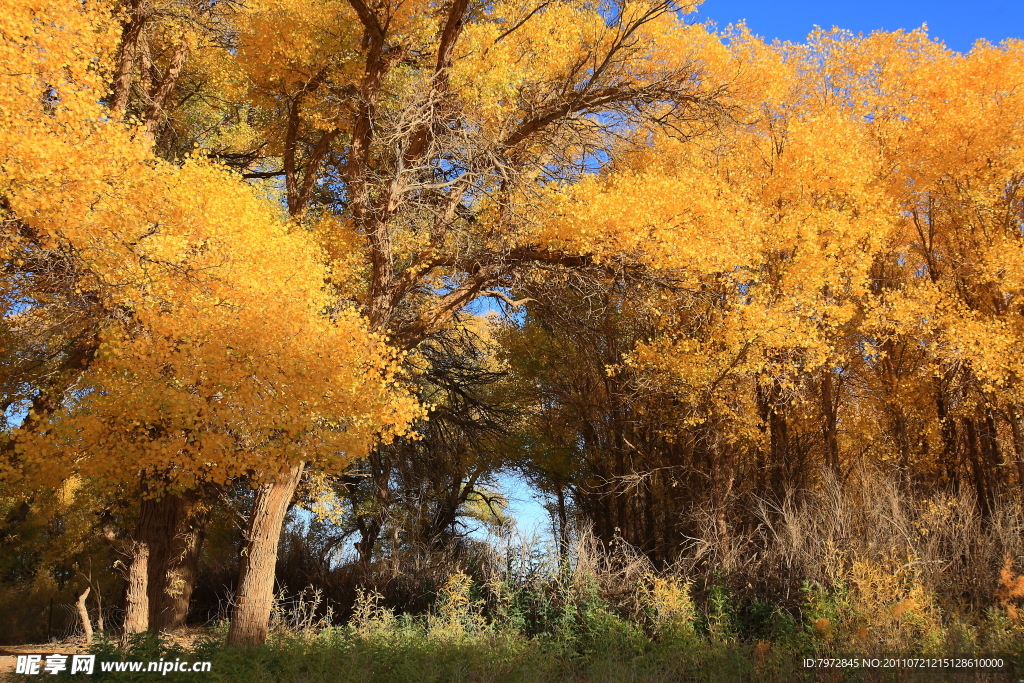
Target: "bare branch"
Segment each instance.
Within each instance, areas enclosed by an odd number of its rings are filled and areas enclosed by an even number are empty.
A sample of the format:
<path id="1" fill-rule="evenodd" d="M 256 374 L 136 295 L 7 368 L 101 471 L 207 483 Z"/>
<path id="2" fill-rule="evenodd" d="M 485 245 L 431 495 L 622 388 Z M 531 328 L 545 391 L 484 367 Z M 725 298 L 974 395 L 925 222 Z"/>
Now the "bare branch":
<path id="1" fill-rule="evenodd" d="M 498 36 L 494 41 L 495 45 L 520 28 L 526 23 L 535 15 L 551 4 L 547 1 L 542 3 L 532 10 L 523 18 Z"/>
<path id="2" fill-rule="evenodd" d="M 513 300 L 505 294 L 500 291 L 487 289 L 488 290 L 481 290 L 480 295 L 497 298 L 499 299 L 514 309 L 524 305 L 535 300 L 532 298 L 526 298 L 518 300 Z"/>

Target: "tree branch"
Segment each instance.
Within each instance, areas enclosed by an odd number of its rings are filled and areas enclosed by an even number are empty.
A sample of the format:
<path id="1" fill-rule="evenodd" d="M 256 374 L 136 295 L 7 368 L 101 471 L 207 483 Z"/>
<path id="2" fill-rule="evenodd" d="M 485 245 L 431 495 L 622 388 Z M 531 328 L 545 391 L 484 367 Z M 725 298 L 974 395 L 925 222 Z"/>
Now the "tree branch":
<path id="1" fill-rule="evenodd" d="M 186 60 L 188 49 L 187 37 L 183 35 L 176 46 L 169 63 L 167 71 L 160 83 L 151 96 L 151 102 L 146 114 L 145 128 L 148 134 L 153 137 L 165 117 L 164 112 L 166 103 L 180 75 Z"/>
<path id="2" fill-rule="evenodd" d="M 140 39 L 146 18 L 143 13 L 145 0 L 131 0 L 129 20 L 123 27 L 118 56 L 118 64 L 114 79 L 112 98 L 112 110 L 119 114 L 123 114 L 126 108 L 133 81 L 133 71 Z"/>
<path id="3" fill-rule="evenodd" d="M 384 35 L 378 19 L 375 13 L 361 0 L 349 0 L 350 4 L 356 12 L 359 19 L 367 33 L 371 42 L 383 43 Z"/>
<path id="4" fill-rule="evenodd" d="M 302 212 L 309 200 L 316 177 L 323 159 L 334 140 L 340 132 L 337 128 L 323 134 L 311 154 L 305 165 L 302 186 L 297 196 L 294 207 L 289 206 L 290 214 L 297 215 Z"/>
<path id="5" fill-rule="evenodd" d="M 497 290 L 486 289 L 488 290 L 481 290 L 480 295 L 497 298 L 499 299 L 514 309 L 524 305 L 535 300 L 532 298 L 526 298 L 518 300 L 513 300 L 505 294 Z"/>

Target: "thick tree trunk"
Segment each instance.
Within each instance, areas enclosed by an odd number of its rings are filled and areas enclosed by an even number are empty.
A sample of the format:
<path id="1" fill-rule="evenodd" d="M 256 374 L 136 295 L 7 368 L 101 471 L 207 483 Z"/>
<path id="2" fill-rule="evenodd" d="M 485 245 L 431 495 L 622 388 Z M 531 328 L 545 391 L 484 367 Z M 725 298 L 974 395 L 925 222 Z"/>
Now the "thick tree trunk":
<path id="1" fill-rule="evenodd" d="M 758 428 L 762 436 L 762 441 L 769 442 L 769 448 L 758 448 L 756 453 L 755 488 L 758 495 L 762 495 L 767 491 L 769 479 L 770 440 L 769 423 L 770 409 L 767 394 L 761 382 L 757 381 L 755 385 L 755 402 L 758 410 L 759 420 Z"/>
<path id="2" fill-rule="evenodd" d="M 125 596 L 125 611 L 124 636 L 128 636 L 148 630 L 152 627 L 151 605 L 154 594 L 163 585 L 160 579 L 163 568 L 167 565 L 170 552 L 170 541 L 173 536 L 173 529 L 169 527 L 169 521 L 180 500 L 175 496 L 165 496 L 159 499 L 147 496 L 148 490 L 144 483 L 142 490 L 143 498 L 140 505 L 139 515 L 129 547 L 131 562 L 128 574 L 128 584 Z"/>
<path id="3" fill-rule="evenodd" d="M 382 527 L 381 518 L 377 515 L 366 515 L 357 519 L 356 526 L 360 534 L 360 540 L 354 544 L 359 556 L 359 565 L 364 574 L 368 572 L 372 562 L 373 551 Z"/>
<path id="4" fill-rule="evenodd" d="M 114 78 L 112 101 L 113 110 L 121 114 L 125 112 L 133 82 L 133 72 L 143 28 L 145 23 L 145 0 L 131 0 L 128 4 L 129 13 L 128 22 L 123 26 L 117 67 Z"/>
<path id="5" fill-rule="evenodd" d="M 148 630 L 173 630 L 184 626 L 195 580 L 199 553 L 209 514 L 210 506 L 199 491 L 189 491 L 179 495 L 165 495 L 160 498 L 144 498 L 140 506 L 139 516 L 130 546 L 131 564 L 125 600 L 126 621 L 125 634 L 130 634 Z"/>
<path id="6" fill-rule="evenodd" d="M 149 606 L 147 590 L 148 578 L 148 564 L 150 551 L 147 544 L 137 541 L 132 541 L 130 549 L 131 558 L 128 570 L 127 585 L 125 596 L 125 616 L 122 634 L 126 637 L 148 630 Z"/>
<path id="7" fill-rule="evenodd" d="M 299 463 L 280 479 L 262 485 L 257 489 L 253 508 L 249 521 L 241 563 L 238 588 L 234 612 L 227 639 L 228 644 L 234 646 L 250 646 L 265 643 L 272 604 L 278 546 L 285 516 L 304 467 L 304 463 Z"/>
<path id="8" fill-rule="evenodd" d="M 359 567 L 364 577 L 368 576 L 376 544 L 383 531 L 386 514 L 391 505 L 392 497 L 390 486 L 391 476 L 394 467 L 393 462 L 386 448 L 377 448 L 370 453 L 367 459 L 373 485 L 371 493 L 374 512 L 359 517 L 355 523 L 361 539 L 354 544 L 359 556 Z"/>
<path id="9" fill-rule="evenodd" d="M 150 628 L 162 631 L 169 631 L 184 627 L 197 574 L 199 557 L 211 509 L 209 502 L 200 492 L 191 491 L 179 496 L 167 496 L 164 505 L 166 516 L 161 531 L 167 535 L 160 544 L 152 543 L 154 549 L 159 548 L 161 552 L 150 557 L 149 586 Z"/>
<path id="10" fill-rule="evenodd" d="M 990 497 L 995 498 L 999 488 L 999 481 L 998 476 L 1003 460 L 999 443 L 995 412 L 991 407 L 987 407 L 984 412 L 984 420 L 981 424 L 980 437 L 983 459 L 988 480 L 988 487 L 990 491 Z"/>
<path id="11" fill-rule="evenodd" d="M 789 451 L 788 424 L 784 413 L 785 403 L 780 383 L 774 378 L 767 389 L 758 383 L 756 393 L 762 431 L 767 430 L 769 439 L 767 457 L 762 459 L 766 471 L 763 478 L 762 490 L 766 487 L 770 496 L 780 500 L 784 495 L 784 489 L 790 484 L 788 455 Z"/>
<path id="12" fill-rule="evenodd" d="M 788 424 L 786 418 L 779 409 L 772 407 L 770 430 L 772 437 L 772 455 L 773 489 L 776 495 L 781 499 L 785 489 L 790 483 L 790 476 L 788 459 L 789 445 Z"/>
<path id="13" fill-rule="evenodd" d="M 145 543 L 149 549 L 147 580 L 148 628 L 152 630 L 159 630 L 164 619 L 162 614 L 168 588 L 173 591 L 174 587 L 169 585 L 168 571 L 173 559 L 173 547 L 179 519 L 187 502 L 181 496 L 165 495 L 159 499 L 149 499 L 143 501 L 135 540 Z"/>

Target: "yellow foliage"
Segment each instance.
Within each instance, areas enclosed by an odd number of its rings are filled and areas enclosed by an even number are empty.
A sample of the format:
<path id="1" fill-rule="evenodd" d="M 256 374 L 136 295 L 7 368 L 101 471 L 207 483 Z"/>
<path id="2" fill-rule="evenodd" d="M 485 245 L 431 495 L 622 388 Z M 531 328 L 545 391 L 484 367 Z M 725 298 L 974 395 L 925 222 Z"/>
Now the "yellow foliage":
<path id="1" fill-rule="evenodd" d="M 691 595 L 691 582 L 668 576 L 652 576 L 648 578 L 649 586 L 644 593 L 644 603 L 651 611 L 656 631 L 661 635 L 681 635 L 692 632 L 696 612 Z"/>
<path id="2" fill-rule="evenodd" d="M 844 634 L 852 635 L 859 641 L 858 646 L 866 646 L 879 651 L 899 651 L 911 646 L 935 649 L 943 644 L 945 635 L 941 612 L 932 593 L 923 584 L 914 570 L 915 562 L 911 559 L 904 563 L 893 557 L 881 561 L 856 557 L 841 579 L 848 587 L 850 594 L 848 605 L 840 612 Z M 832 634 L 832 626 L 822 631 L 815 622 L 815 628 L 824 635 Z"/>
<path id="3" fill-rule="evenodd" d="M 341 466 L 364 451 L 377 436 L 402 432 L 421 412 L 413 399 L 397 386 L 399 360 L 351 309 L 323 315 L 332 301 L 323 289 L 328 273 L 320 251 L 305 233 L 280 220 L 279 213 L 230 172 L 198 156 L 177 167 L 154 157 L 142 132 L 111 119 L 103 109 L 104 74 L 113 50 L 112 15 L 105 5 L 18 0 L 2 12 L 4 75 L 0 89 L 0 105 L 6 113 L 0 125 L 0 191 L 5 203 L 5 224 L 22 230 L 3 234 L 2 257 L 13 260 L 20 250 L 63 250 L 75 254 L 82 279 L 108 315 L 98 329 L 99 351 L 76 387 L 76 396 L 34 433 L 15 433 L 25 472 L 41 481 L 58 482 L 68 470 L 112 482 L 148 473 L 181 488 L 203 479 L 221 482 L 244 473 L 274 473 L 298 460 L 320 460 L 326 467 Z M 14 314 L 14 319 L 46 309 L 43 299 Z"/>
<path id="4" fill-rule="evenodd" d="M 1000 571 L 999 582 L 995 597 L 1015 622 L 1020 619 L 1019 608 L 1012 601 L 1024 598 L 1024 575 L 1017 575 L 1012 571 L 1013 565 L 1012 559 L 1008 554 Z"/>
<path id="5" fill-rule="evenodd" d="M 460 571 L 450 575 L 438 594 L 433 613 L 428 616 L 427 627 L 430 634 L 442 638 L 460 638 L 484 628 L 486 623 L 481 613 L 483 600 L 473 600 L 471 594 L 472 578 Z"/>
<path id="6" fill-rule="evenodd" d="M 366 590 L 362 588 L 358 588 L 350 622 L 360 634 L 366 635 L 377 633 L 384 634 L 393 633 L 396 620 L 393 610 L 380 606 L 383 597 L 379 592 Z"/>

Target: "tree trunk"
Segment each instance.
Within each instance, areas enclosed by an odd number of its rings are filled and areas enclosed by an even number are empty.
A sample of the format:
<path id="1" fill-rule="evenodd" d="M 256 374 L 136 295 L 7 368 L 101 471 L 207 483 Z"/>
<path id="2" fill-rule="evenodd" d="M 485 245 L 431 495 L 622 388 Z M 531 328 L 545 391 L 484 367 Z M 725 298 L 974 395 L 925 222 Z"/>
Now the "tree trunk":
<path id="1" fill-rule="evenodd" d="M 170 631 L 184 627 L 197 574 L 199 557 L 212 506 L 201 492 L 190 491 L 180 496 L 166 496 L 164 508 L 166 516 L 162 531 L 166 536 L 159 545 L 152 545 L 161 549 L 158 558 L 156 552 L 150 559 L 149 584 L 150 628 L 162 631 Z"/>
<path id="2" fill-rule="evenodd" d="M 559 481 L 556 486 L 557 502 L 558 529 L 557 532 L 558 536 L 559 560 L 560 565 L 563 557 L 568 555 L 569 550 L 568 527 L 568 521 L 566 504 L 563 484 Z"/>
<path id="3" fill-rule="evenodd" d="M 788 463 L 789 440 L 788 436 L 788 424 L 785 416 L 781 411 L 781 391 L 775 390 L 776 401 L 770 406 L 770 422 L 769 427 L 771 442 L 770 449 L 771 455 L 772 491 L 779 500 L 783 499 L 785 490 L 791 484 Z"/>
<path id="4" fill-rule="evenodd" d="M 102 594 L 99 588 L 97 588 L 96 596 L 97 608 L 97 631 L 100 633 L 101 637 L 105 635 L 105 626 L 103 612 Z"/>
<path id="5" fill-rule="evenodd" d="M 85 643 L 88 644 L 92 643 L 93 632 L 86 605 L 86 600 L 91 590 L 88 586 L 79 597 L 76 604 L 76 610 L 82 624 L 85 638 Z"/>
<path id="6" fill-rule="evenodd" d="M 373 486 L 371 492 L 373 513 L 359 516 L 355 523 L 360 535 L 360 540 L 354 544 L 359 556 L 359 566 L 364 578 L 368 576 L 376 543 L 384 529 L 385 518 L 390 507 L 392 498 L 390 486 L 391 474 L 394 468 L 393 461 L 386 448 L 377 448 L 372 450 L 367 459 Z"/>
<path id="7" fill-rule="evenodd" d="M 959 471 L 957 455 L 957 435 L 955 418 L 949 415 L 942 388 L 940 385 L 936 398 L 937 412 L 941 425 L 942 447 L 942 460 L 950 485 L 954 491 L 959 491 Z"/>
<path id="8" fill-rule="evenodd" d="M 144 483 L 141 489 L 143 497 L 140 504 L 139 515 L 129 547 L 131 562 L 128 574 L 128 584 L 125 596 L 125 610 L 124 635 L 128 636 L 148 630 L 153 626 L 151 610 L 154 596 L 162 588 L 163 582 L 161 578 L 170 556 L 170 541 L 173 536 L 173 518 L 180 499 L 176 496 L 165 495 L 161 499 L 148 496 L 148 488 Z"/>
<path id="9" fill-rule="evenodd" d="M 988 487 L 990 491 L 990 497 L 994 499 L 999 489 L 999 481 L 998 474 L 1001 468 L 1003 458 L 1001 456 L 995 412 L 991 407 L 985 407 L 984 418 L 980 432 L 980 439 L 985 470 L 988 477 Z"/>
<path id="10" fill-rule="evenodd" d="M 239 582 L 234 611 L 227 639 L 228 644 L 234 646 L 250 646 L 262 644 L 266 640 L 269 619 L 272 607 L 277 553 L 283 523 L 287 510 L 304 468 L 304 463 L 299 463 L 290 470 L 287 475 L 273 482 L 265 483 L 257 489 L 253 508 L 249 521 L 240 566 Z"/>
<path id="11" fill-rule="evenodd" d="M 758 495 L 763 496 L 767 491 L 770 479 L 769 474 L 769 463 L 771 448 L 771 436 L 769 430 L 770 409 L 768 395 L 762 382 L 758 379 L 755 383 L 755 402 L 757 407 L 759 418 L 758 428 L 762 436 L 762 441 L 766 441 L 769 445 L 768 449 L 758 448 L 756 453 L 755 490 Z"/>
<path id="12" fill-rule="evenodd" d="M 143 501 L 135 540 L 146 543 L 149 549 L 147 580 L 148 629 L 159 630 L 164 619 L 162 612 L 166 602 L 168 589 L 175 590 L 170 584 L 169 568 L 172 563 L 174 539 L 182 512 L 187 503 L 180 495 L 165 495 L 159 499 L 148 499 Z"/>
<path id="13" fill-rule="evenodd" d="M 840 478 L 840 470 L 837 431 L 837 417 L 835 408 L 833 378 L 831 368 L 826 367 L 822 373 L 820 398 L 822 411 L 824 419 L 824 435 L 826 446 L 827 466 L 831 471 L 838 482 Z"/>
<path id="14" fill-rule="evenodd" d="M 728 506 L 735 479 L 733 447 L 727 440 L 721 439 L 719 443 L 713 443 L 711 447 L 713 452 L 714 462 L 711 474 L 712 506 L 718 543 L 722 544 L 730 538 L 730 532 L 728 522 Z"/>
<path id="15" fill-rule="evenodd" d="M 761 430 L 767 429 L 769 439 L 767 456 L 765 464 L 766 473 L 763 480 L 762 488 L 767 488 L 768 496 L 780 501 L 784 496 L 784 489 L 791 486 L 788 455 L 789 451 L 788 424 L 784 411 L 786 407 L 781 385 L 777 379 L 771 379 L 769 387 L 764 387 L 758 382 L 756 393 L 759 413 L 761 418 Z"/>
<path id="16" fill-rule="evenodd" d="M 1012 439 L 1018 476 L 1018 486 L 1024 487 L 1024 425 L 1022 425 L 1021 409 L 1016 404 L 1011 404 L 1008 409 L 1012 434 Z"/>
<path id="17" fill-rule="evenodd" d="M 991 515 L 991 492 L 988 482 L 988 476 L 979 447 L 977 432 L 974 421 L 970 418 L 964 417 L 962 420 L 967 438 L 967 443 L 978 504 L 983 520 L 987 521 Z"/>
<path id="18" fill-rule="evenodd" d="M 114 79 L 114 84 L 111 104 L 114 111 L 123 115 L 127 106 L 133 80 L 136 57 L 145 21 L 143 0 L 131 0 L 128 7 L 129 11 L 128 22 L 123 26 L 117 67 Z"/>
<path id="19" fill-rule="evenodd" d="M 149 548 L 147 544 L 137 541 L 132 541 L 130 549 L 131 561 L 128 569 L 127 586 L 125 596 L 125 616 L 123 628 L 124 638 L 148 630 L 149 607 L 147 590 L 148 574 Z"/>
<path id="20" fill-rule="evenodd" d="M 360 540 L 354 544 L 359 556 L 359 566 L 365 577 L 369 571 L 372 561 L 373 551 L 382 527 L 380 515 L 363 515 L 356 520 L 356 527 L 360 534 Z"/>
<path id="21" fill-rule="evenodd" d="M 145 497 L 141 502 L 139 516 L 131 543 L 132 566 L 129 570 L 129 586 L 125 596 L 125 633 L 129 634 L 149 630 L 173 630 L 184 625 L 195 580 L 199 553 L 209 514 L 209 505 L 200 492 L 192 490 L 179 495 L 164 495 L 160 498 Z"/>

